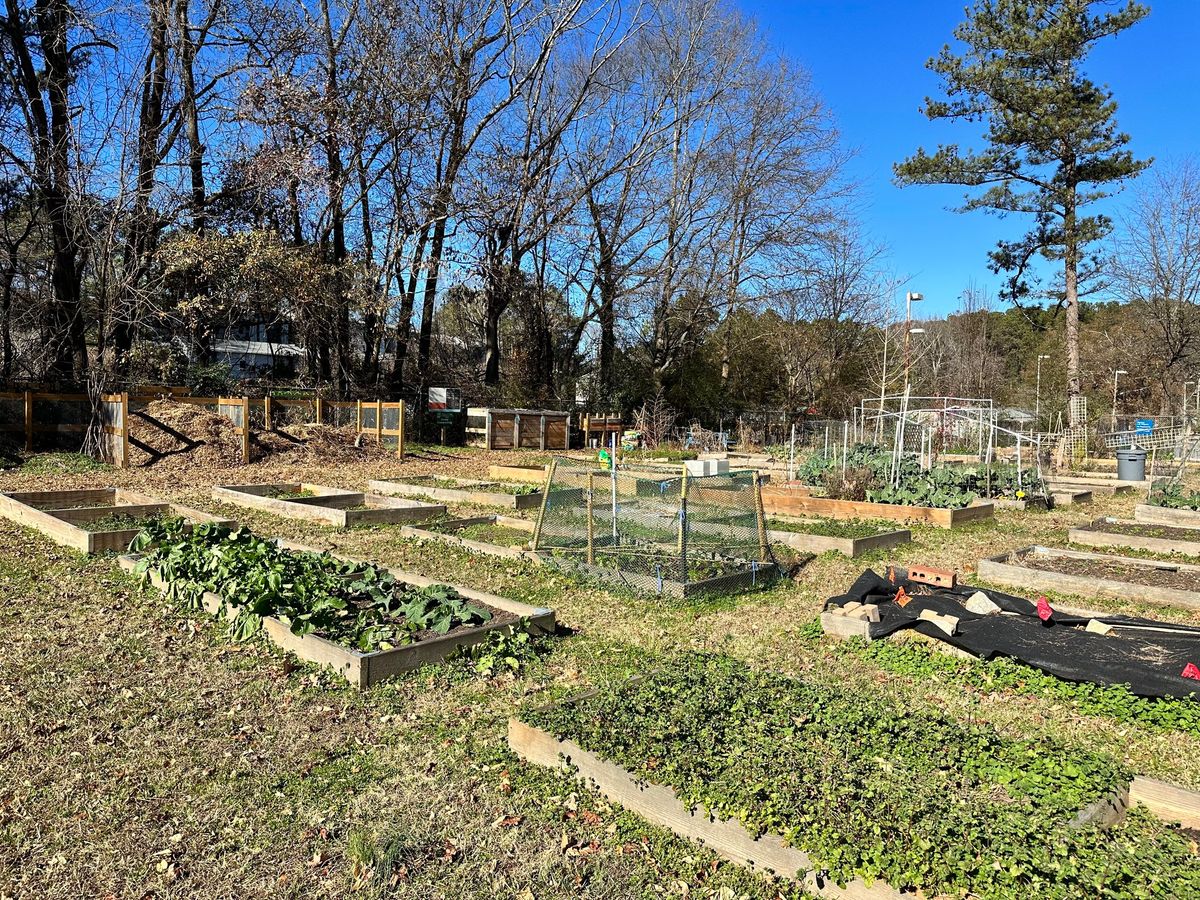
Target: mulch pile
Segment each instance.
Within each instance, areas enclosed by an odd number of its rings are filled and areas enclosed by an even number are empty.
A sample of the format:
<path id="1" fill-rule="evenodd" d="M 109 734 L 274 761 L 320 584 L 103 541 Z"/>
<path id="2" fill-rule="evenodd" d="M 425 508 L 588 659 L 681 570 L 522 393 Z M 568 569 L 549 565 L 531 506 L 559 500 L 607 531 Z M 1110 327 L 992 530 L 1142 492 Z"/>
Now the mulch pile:
<path id="1" fill-rule="evenodd" d="M 204 407 L 168 400 L 158 400 L 130 416 L 131 464 L 138 466 L 231 467 L 242 465 L 240 430 L 228 418 Z M 251 431 L 251 461 L 268 460 L 287 464 L 324 463 L 333 464 L 393 456 L 394 450 L 377 445 L 370 437 L 359 438 L 353 426 L 299 424 L 274 432 Z M 139 447 L 139 443 L 149 448 L 151 452 Z"/>
<path id="2" fill-rule="evenodd" d="M 167 400 L 158 400 L 150 403 L 144 410 L 130 412 L 130 455 L 132 465 L 184 464 L 203 466 L 235 466 L 241 464 L 241 433 L 228 418 L 203 407 Z M 145 451 L 138 443 L 150 448 L 153 452 Z"/>

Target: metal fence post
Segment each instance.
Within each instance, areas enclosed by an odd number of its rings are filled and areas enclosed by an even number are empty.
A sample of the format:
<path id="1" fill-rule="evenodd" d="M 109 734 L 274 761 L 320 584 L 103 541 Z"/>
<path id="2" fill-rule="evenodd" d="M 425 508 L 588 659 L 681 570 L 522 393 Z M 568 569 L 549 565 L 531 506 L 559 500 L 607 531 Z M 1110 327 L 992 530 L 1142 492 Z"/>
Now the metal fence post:
<path id="1" fill-rule="evenodd" d="M 595 561 L 594 546 L 594 472 L 589 471 L 588 475 L 587 500 L 587 561 L 588 565 L 594 565 Z"/>

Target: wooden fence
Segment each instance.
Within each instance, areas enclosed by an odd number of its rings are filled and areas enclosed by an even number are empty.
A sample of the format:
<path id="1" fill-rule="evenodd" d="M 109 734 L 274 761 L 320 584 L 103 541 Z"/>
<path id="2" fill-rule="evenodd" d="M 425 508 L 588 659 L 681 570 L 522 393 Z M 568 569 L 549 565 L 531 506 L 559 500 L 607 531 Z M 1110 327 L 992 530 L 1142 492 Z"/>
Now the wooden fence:
<path id="1" fill-rule="evenodd" d="M 170 401 L 209 408 L 230 420 L 240 433 L 242 462 L 249 463 L 252 428 L 274 432 L 298 411 L 301 422 L 339 426 L 353 425 L 357 433 L 373 436 L 382 445 L 394 439 L 398 458 L 405 458 L 405 404 L 401 401 L 327 401 L 322 398 L 300 399 L 171 396 Z M 92 419 L 92 400 L 86 393 L 20 392 L 0 392 L 0 437 L 8 437 L 11 443 L 22 445 L 27 452 L 63 445 L 62 437 L 71 435 L 74 448 L 81 446 Z M 131 409 L 164 398 L 159 394 L 133 394 L 125 393 L 101 395 L 98 409 L 99 455 L 107 462 L 124 468 L 130 464 Z M 153 419 L 135 411 L 132 415 L 154 425 Z"/>

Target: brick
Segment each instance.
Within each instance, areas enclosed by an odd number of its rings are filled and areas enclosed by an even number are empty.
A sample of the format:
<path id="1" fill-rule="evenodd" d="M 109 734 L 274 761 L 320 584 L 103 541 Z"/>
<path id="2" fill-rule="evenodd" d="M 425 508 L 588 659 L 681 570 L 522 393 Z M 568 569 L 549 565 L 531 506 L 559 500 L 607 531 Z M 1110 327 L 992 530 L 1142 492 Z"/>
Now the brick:
<path id="1" fill-rule="evenodd" d="M 936 587 L 951 588 L 956 585 L 956 573 L 950 570 L 939 569 L 925 566 L 909 567 L 908 574 L 908 579 L 913 582 L 926 584 Z"/>

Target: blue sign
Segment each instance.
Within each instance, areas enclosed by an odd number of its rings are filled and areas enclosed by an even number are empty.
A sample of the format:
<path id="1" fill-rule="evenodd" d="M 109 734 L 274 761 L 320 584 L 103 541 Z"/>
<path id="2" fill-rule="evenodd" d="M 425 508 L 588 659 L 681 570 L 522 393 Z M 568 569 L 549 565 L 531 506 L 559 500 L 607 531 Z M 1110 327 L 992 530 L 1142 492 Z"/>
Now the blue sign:
<path id="1" fill-rule="evenodd" d="M 1135 425 L 1135 433 L 1138 435 L 1151 435 L 1154 430 L 1154 419 L 1137 419 Z"/>

